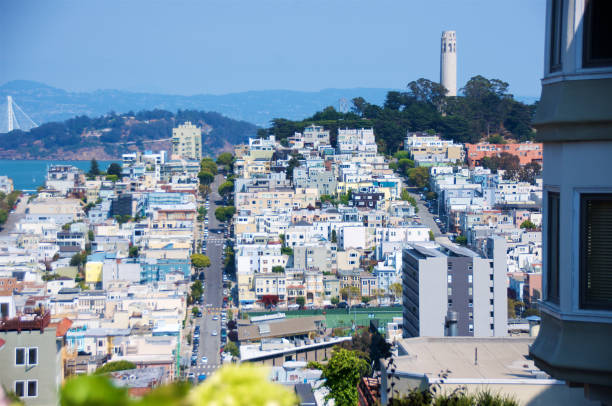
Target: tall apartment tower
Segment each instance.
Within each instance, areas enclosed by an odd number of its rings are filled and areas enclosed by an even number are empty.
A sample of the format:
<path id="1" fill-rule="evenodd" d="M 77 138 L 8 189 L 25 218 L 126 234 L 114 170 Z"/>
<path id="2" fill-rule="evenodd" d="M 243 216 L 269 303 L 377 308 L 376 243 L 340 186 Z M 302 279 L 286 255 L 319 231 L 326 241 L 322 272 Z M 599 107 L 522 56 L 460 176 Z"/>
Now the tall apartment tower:
<path id="1" fill-rule="evenodd" d="M 506 241 L 499 237 L 490 237 L 487 242 L 486 257 L 454 243 L 440 244 L 434 242 L 414 243 L 403 250 L 403 323 L 404 337 L 416 337 L 420 336 L 437 337 L 451 335 L 445 329 L 447 313 L 451 310 L 456 316 L 456 335 L 479 337 L 502 337 L 507 335 L 507 290 L 505 281 L 507 268 Z"/>
<path id="2" fill-rule="evenodd" d="M 456 31 L 443 31 L 441 41 L 440 78 L 440 82 L 448 91 L 447 96 L 457 96 L 457 65 L 456 42 Z"/>
<path id="3" fill-rule="evenodd" d="M 202 140 L 201 129 L 190 122 L 186 122 L 182 125 L 180 125 L 172 130 L 172 159 L 176 159 L 178 158 L 188 160 L 195 160 L 200 161 L 202 158 Z"/>

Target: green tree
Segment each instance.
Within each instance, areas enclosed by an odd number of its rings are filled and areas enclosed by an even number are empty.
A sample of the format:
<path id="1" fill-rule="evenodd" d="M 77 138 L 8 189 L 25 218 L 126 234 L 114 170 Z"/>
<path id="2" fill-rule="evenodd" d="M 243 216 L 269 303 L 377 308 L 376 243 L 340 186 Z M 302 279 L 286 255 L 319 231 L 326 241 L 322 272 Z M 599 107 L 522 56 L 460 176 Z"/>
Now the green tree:
<path id="1" fill-rule="evenodd" d="M 303 308 L 305 304 L 305 298 L 302 296 L 298 296 L 296 299 L 296 304 L 297 304 L 301 307 L 299 308 Z"/>
<path id="2" fill-rule="evenodd" d="M 216 164 L 214 160 L 211 158 L 207 157 L 202 159 L 200 163 L 201 171 L 208 172 L 214 175 L 218 174 L 218 169 Z"/>
<path id="3" fill-rule="evenodd" d="M 410 157 L 410 152 L 408 151 L 402 150 L 395 152 L 394 156 L 398 161 L 402 159 L 409 159 Z"/>
<path id="4" fill-rule="evenodd" d="M 134 363 L 127 361 L 112 361 L 114 362 L 109 362 L 100 367 L 96 369 L 95 374 L 99 375 L 111 372 L 124 370 L 135 369 L 136 365 Z"/>
<path id="5" fill-rule="evenodd" d="M 225 222 L 231 219 L 235 213 L 236 211 L 235 207 L 233 206 L 222 206 L 217 208 L 215 211 L 215 216 L 217 220 L 221 222 Z"/>
<path id="6" fill-rule="evenodd" d="M 462 235 L 460 235 L 455 238 L 455 242 L 460 245 L 467 245 L 467 237 Z"/>
<path id="7" fill-rule="evenodd" d="M 194 306 L 191 311 L 192 311 L 193 316 L 197 316 L 197 315 L 200 311 L 200 309 L 196 306 Z"/>
<path id="8" fill-rule="evenodd" d="M 520 224 L 520 228 L 523 229 L 532 230 L 537 228 L 537 227 L 533 222 L 528 219 L 527 219 Z"/>
<path id="9" fill-rule="evenodd" d="M 330 301 L 332 303 L 330 304 L 336 305 L 340 302 L 339 298 L 337 296 L 333 296 L 335 297 L 332 297 Z"/>
<path id="10" fill-rule="evenodd" d="M 337 243 L 337 233 L 335 229 L 333 229 L 331 233 L 331 242 L 333 243 Z"/>
<path id="11" fill-rule="evenodd" d="M 131 258 L 135 258 L 139 257 L 139 247 L 137 246 L 131 246 L 129 249 L 129 255 L 127 255 Z"/>
<path id="12" fill-rule="evenodd" d="M 70 262 L 70 266 L 80 266 L 85 264 L 86 260 L 86 255 L 83 253 L 75 253 L 71 258 Z"/>
<path id="13" fill-rule="evenodd" d="M 100 175 L 99 165 L 98 164 L 96 158 L 92 159 L 90 165 L 90 169 L 88 173 L 91 176 L 96 176 Z"/>
<path id="14" fill-rule="evenodd" d="M 224 153 L 219 154 L 216 161 L 217 165 L 223 165 L 227 167 L 229 169 L 233 162 L 234 158 L 232 154 L 228 152 L 224 152 Z"/>
<path id="15" fill-rule="evenodd" d="M 414 161 L 410 159 L 406 158 L 403 158 L 398 160 L 397 165 L 398 165 L 398 169 L 403 173 L 407 173 L 408 170 L 415 167 Z"/>
<path id="16" fill-rule="evenodd" d="M 205 170 L 203 170 L 198 173 L 198 178 L 201 184 L 205 185 L 209 185 L 213 183 L 214 179 L 214 175 L 210 172 Z"/>
<path id="17" fill-rule="evenodd" d="M 322 376 L 325 380 L 325 385 L 330 391 L 325 400 L 333 399 L 336 406 L 355 406 L 358 402 L 358 398 L 357 385 L 359 381 L 367 372 L 369 368 L 367 361 L 359 357 L 354 352 L 342 348 L 336 347 L 332 353 L 332 357 L 324 367 Z"/>
<path id="18" fill-rule="evenodd" d="M 234 189 L 234 183 L 229 181 L 225 181 L 218 187 L 218 191 L 221 196 L 225 198 L 226 198 L 232 194 Z"/>
<path id="19" fill-rule="evenodd" d="M 272 272 L 275 273 L 283 273 L 285 270 L 286 269 L 282 266 L 276 266 L 272 267 Z"/>
<path id="20" fill-rule="evenodd" d="M 120 178 L 121 176 L 122 170 L 121 166 L 117 163 L 114 163 L 114 162 L 110 164 L 107 170 L 107 175 L 114 175 L 118 177 L 116 178 Z"/>
<path id="21" fill-rule="evenodd" d="M 225 352 L 231 353 L 230 354 L 234 357 L 240 357 L 240 353 L 239 348 L 236 343 L 232 341 L 228 341 L 226 345 L 225 346 Z"/>
<path id="22" fill-rule="evenodd" d="M 398 299 L 396 298 L 401 298 L 402 294 L 402 289 L 403 291 L 402 284 L 400 283 L 393 283 L 389 286 L 389 290 L 392 295 L 394 300 Z"/>
<path id="23" fill-rule="evenodd" d="M 292 256 L 293 254 L 293 249 L 291 247 L 287 246 L 283 246 L 282 248 L 281 246 L 281 254 L 288 255 L 288 256 Z"/>
<path id="24" fill-rule="evenodd" d="M 0 224 L 4 224 L 8 219 L 9 212 L 5 209 L 0 209 Z"/>
<path id="25" fill-rule="evenodd" d="M 408 179 L 410 183 L 418 188 L 423 189 L 429 185 L 429 181 L 430 173 L 428 167 L 418 167 L 414 168 L 408 169 L 407 173 Z"/>
<path id="26" fill-rule="evenodd" d="M 429 230 L 429 240 L 431 241 L 435 241 L 435 236 L 433 231 L 431 230 Z"/>
<path id="27" fill-rule="evenodd" d="M 210 267 L 211 263 L 211 262 L 208 256 L 201 254 L 197 254 L 197 253 L 191 255 L 191 259 L 192 265 L 196 268 L 205 268 Z"/>

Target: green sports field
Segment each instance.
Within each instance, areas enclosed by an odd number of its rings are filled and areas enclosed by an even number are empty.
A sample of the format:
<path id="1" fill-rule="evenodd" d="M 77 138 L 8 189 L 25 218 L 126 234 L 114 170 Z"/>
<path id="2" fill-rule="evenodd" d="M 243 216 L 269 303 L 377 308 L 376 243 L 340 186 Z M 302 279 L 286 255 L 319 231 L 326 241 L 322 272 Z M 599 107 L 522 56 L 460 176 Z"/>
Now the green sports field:
<path id="1" fill-rule="evenodd" d="M 294 318 L 311 316 L 316 315 L 324 315 L 326 319 L 326 324 L 328 328 L 345 327 L 352 327 L 353 323 L 357 326 L 368 326 L 371 319 L 378 319 L 380 327 L 385 327 L 388 322 L 392 322 L 393 317 L 402 317 L 402 307 L 379 307 L 377 308 L 361 308 L 351 309 L 349 314 L 348 309 L 307 310 L 284 311 L 262 312 L 254 312 L 248 313 L 250 317 L 259 316 L 267 314 L 281 313 L 285 313 L 287 318 Z"/>

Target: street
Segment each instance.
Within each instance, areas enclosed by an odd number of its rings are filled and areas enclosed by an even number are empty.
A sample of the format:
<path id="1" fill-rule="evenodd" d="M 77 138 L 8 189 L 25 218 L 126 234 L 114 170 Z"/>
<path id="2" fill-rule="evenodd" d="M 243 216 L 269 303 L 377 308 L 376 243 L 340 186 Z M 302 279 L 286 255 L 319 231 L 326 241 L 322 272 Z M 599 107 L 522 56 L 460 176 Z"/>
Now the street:
<path id="1" fill-rule="evenodd" d="M 223 175 L 217 175 L 211 186 L 211 192 L 209 196 L 209 206 L 207 214 L 208 222 L 207 228 L 209 233 L 206 239 L 206 249 L 201 251 L 210 258 L 211 266 L 205 270 L 203 303 L 201 307 L 202 317 L 195 319 L 196 325 L 200 327 L 200 342 L 198 353 L 197 365 L 189 367 L 189 372 L 193 372 L 197 378 L 201 373 L 208 376 L 220 367 L 220 352 L 221 318 L 223 294 L 222 278 L 223 268 L 223 261 L 222 256 L 224 239 L 221 226 L 215 217 L 214 213 L 220 202 L 221 198 L 217 191 L 218 187 L 224 180 Z M 202 363 L 202 357 L 206 357 L 208 362 Z"/>
<path id="2" fill-rule="evenodd" d="M 434 220 L 433 214 L 429 212 L 427 207 L 425 204 L 425 200 L 420 198 L 420 193 L 413 191 L 416 190 L 412 188 L 408 188 L 410 195 L 415 199 L 417 203 L 418 211 L 417 216 L 419 216 L 422 224 L 430 228 L 433 232 L 435 237 L 443 236 L 438 226 Z"/>
<path id="3" fill-rule="evenodd" d="M 0 235 L 7 235 L 14 230 L 16 225 L 21 219 L 25 218 L 26 214 L 27 202 L 28 197 L 29 196 L 25 195 L 21 197 L 16 209 L 11 214 L 10 212 L 7 220 L 0 228 Z"/>

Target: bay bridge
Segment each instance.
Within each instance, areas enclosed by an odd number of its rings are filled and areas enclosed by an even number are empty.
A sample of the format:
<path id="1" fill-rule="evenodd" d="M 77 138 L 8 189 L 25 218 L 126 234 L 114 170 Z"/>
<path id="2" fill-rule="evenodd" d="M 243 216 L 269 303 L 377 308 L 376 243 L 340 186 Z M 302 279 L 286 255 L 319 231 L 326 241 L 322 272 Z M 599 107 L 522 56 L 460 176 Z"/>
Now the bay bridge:
<path id="1" fill-rule="evenodd" d="M 16 130 L 28 131 L 39 126 L 27 113 L 26 114 L 19 105 L 17 105 L 11 96 L 6 96 L 6 102 L 0 104 L 0 133 L 7 133 Z"/>

